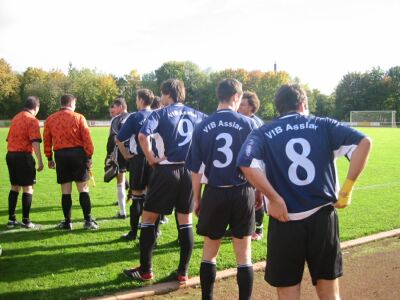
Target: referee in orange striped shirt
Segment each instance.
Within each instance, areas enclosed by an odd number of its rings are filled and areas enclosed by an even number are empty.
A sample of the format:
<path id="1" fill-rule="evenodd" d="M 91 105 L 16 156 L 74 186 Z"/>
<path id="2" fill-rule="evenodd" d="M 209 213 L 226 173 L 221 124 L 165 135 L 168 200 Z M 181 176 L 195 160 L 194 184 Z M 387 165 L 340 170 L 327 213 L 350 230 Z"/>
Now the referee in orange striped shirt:
<path id="1" fill-rule="evenodd" d="M 11 187 L 8 198 L 9 210 L 9 220 L 7 224 L 7 228 L 12 229 L 19 225 L 16 219 L 15 211 L 19 193 L 21 186 L 23 191 L 22 198 L 22 203 L 23 217 L 21 226 L 28 229 L 35 228 L 35 224 L 30 221 L 29 216 L 32 201 L 33 189 L 36 179 L 35 161 L 32 155 L 34 150 L 36 156 L 38 165 L 37 170 L 42 172 L 43 166 L 40 150 L 41 136 L 40 131 L 39 122 L 36 116 L 39 110 L 40 104 L 38 97 L 33 96 L 29 96 L 25 103 L 24 109 L 12 119 L 7 138 L 8 145 L 7 148 L 6 160 L 9 172 Z"/>
<path id="2" fill-rule="evenodd" d="M 59 111 L 49 116 L 45 122 L 44 133 L 44 153 L 48 160 L 48 167 L 51 169 L 56 169 L 57 177 L 57 183 L 61 184 L 62 198 L 62 207 L 65 220 L 56 227 L 60 229 L 72 230 L 71 216 L 72 202 L 71 191 L 72 193 L 72 182 L 75 181 L 79 194 L 79 199 L 85 220 L 84 229 L 97 229 L 98 225 L 91 216 L 91 203 L 88 184 L 89 174 L 92 164 L 92 157 L 94 148 L 87 123 L 85 117 L 78 113 L 74 112 L 76 107 L 76 98 L 72 95 L 66 94 L 61 97 L 60 101 L 61 107 Z"/>

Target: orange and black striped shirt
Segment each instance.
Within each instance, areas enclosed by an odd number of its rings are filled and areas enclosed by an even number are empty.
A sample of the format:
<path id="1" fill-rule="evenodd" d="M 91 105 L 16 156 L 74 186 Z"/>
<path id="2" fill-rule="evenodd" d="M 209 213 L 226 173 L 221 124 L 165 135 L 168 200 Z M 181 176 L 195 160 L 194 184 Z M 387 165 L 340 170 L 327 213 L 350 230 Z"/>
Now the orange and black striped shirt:
<path id="1" fill-rule="evenodd" d="M 44 131 L 44 152 L 47 158 L 50 160 L 52 159 L 52 151 L 55 151 L 63 149 L 81 147 L 83 148 L 87 157 L 91 158 L 93 154 L 94 148 L 88 125 L 84 116 L 71 110 L 63 107 L 61 110 L 49 116 L 45 122 Z"/>
<path id="2" fill-rule="evenodd" d="M 42 142 L 40 130 L 39 120 L 33 115 L 28 111 L 24 110 L 19 113 L 12 119 L 7 138 L 8 145 L 6 149 L 10 152 L 27 152 L 32 153 L 33 151 L 32 142 Z"/>

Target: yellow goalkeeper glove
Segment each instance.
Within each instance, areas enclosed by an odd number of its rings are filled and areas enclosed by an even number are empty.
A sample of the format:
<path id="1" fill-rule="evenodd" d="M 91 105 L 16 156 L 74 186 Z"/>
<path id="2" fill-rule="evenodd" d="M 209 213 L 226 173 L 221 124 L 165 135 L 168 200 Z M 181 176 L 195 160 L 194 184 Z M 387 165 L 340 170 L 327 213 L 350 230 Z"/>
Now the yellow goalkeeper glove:
<path id="1" fill-rule="evenodd" d="M 348 179 L 347 178 L 341 189 L 339 192 L 339 195 L 338 200 L 335 205 L 335 207 L 340 208 L 344 208 L 351 204 L 352 191 L 355 184 L 355 181 Z"/>

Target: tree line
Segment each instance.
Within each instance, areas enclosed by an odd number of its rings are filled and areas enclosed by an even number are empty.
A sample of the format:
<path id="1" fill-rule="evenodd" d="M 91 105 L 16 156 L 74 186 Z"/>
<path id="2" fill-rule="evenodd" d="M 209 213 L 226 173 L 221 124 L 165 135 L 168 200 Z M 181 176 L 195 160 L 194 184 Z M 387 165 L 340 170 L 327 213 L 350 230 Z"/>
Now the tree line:
<path id="1" fill-rule="evenodd" d="M 108 106 L 118 96 L 123 96 L 127 101 L 130 111 L 135 111 L 135 104 L 136 89 L 147 88 L 158 94 L 160 85 L 165 79 L 176 78 L 184 81 L 186 88 L 186 101 L 188 105 L 207 113 L 214 111 L 217 104 L 215 90 L 218 82 L 225 78 L 235 78 L 243 83 L 244 90 L 249 90 L 257 93 L 261 103 L 258 115 L 266 121 L 278 116 L 273 104 L 274 93 L 282 84 L 291 83 L 300 83 L 300 78 L 292 78 L 286 71 L 248 71 L 244 69 L 229 69 L 218 71 L 201 70 L 197 65 L 189 61 L 183 62 L 172 61 L 165 63 L 155 71 L 141 75 L 134 69 L 128 74 L 119 77 L 111 74 L 105 74 L 86 68 L 78 69 L 71 66 L 66 74 L 58 70 L 45 71 L 39 68 L 28 67 L 22 74 L 13 71 L 11 67 L 4 59 L 0 59 L 0 119 L 9 119 L 21 109 L 24 99 L 31 94 L 39 97 L 41 102 L 41 108 L 38 115 L 38 119 L 44 119 L 59 108 L 59 97 L 65 93 L 70 93 L 77 97 L 77 111 L 83 114 L 89 119 L 108 119 Z M 385 71 L 378 67 L 363 73 L 355 72 L 344 75 L 331 95 L 325 95 L 317 89 L 310 89 L 307 85 L 301 84 L 309 96 L 309 106 L 311 113 L 321 116 L 329 116 L 348 121 L 350 110 L 395 110 L 399 115 L 400 105 L 400 65 Z"/>

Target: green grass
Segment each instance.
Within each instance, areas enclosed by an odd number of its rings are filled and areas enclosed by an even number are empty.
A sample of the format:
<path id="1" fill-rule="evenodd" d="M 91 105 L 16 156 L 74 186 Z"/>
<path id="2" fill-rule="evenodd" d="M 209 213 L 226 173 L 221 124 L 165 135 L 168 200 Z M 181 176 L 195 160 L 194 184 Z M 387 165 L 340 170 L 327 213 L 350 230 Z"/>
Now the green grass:
<path id="1" fill-rule="evenodd" d="M 123 268 L 138 265 L 139 251 L 138 242 L 124 242 L 119 239 L 120 235 L 129 230 L 129 220 L 116 220 L 112 218 L 118 210 L 114 204 L 116 191 L 115 182 L 107 184 L 102 182 L 103 164 L 107 134 L 107 128 L 91 128 L 95 144 L 94 169 L 97 186 L 91 189 L 91 196 L 93 204 L 93 213 L 102 228 L 95 232 L 83 231 L 83 218 L 76 191 L 73 195 L 73 212 L 74 230 L 69 233 L 58 231 L 52 228 L 63 218 L 60 202 L 60 188 L 56 183 L 55 172 L 46 168 L 43 172 L 38 173 L 31 213 L 31 220 L 42 225 L 41 230 L 28 231 L 23 229 L 5 230 L 7 219 L 7 200 L 9 188 L 7 168 L 5 162 L 6 143 L 4 142 L 7 130 L 0 128 L 0 156 L 3 157 L 0 170 L 0 244 L 3 248 L 3 254 L 0 258 L 0 299 L 76 299 L 113 293 L 122 290 L 138 287 L 142 284 L 127 280 L 121 273 Z M 340 228 L 342 241 L 378 232 L 400 227 L 400 161 L 397 157 L 400 152 L 400 129 L 360 129 L 372 137 L 374 144 L 369 166 L 359 180 L 353 195 L 353 204 L 347 209 L 340 211 Z M 174 218 L 170 216 L 170 223 L 161 227 L 162 235 L 158 242 L 158 246 L 154 253 L 154 269 L 157 282 L 170 279 L 170 273 L 176 268 L 178 260 L 178 247 L 176 243 L 176 230 Z M 231 241 L 224 240 L 219 254 L 218 270 L 236 266 Z M 190 267 L 190 276 L 197 275 L 201 258 L 202 246 L 202 239 L 195 234 L 195 247 Z M 265 259 L 266 243 L 265 239 L 261 242 L 253 243 L 253 262 Z M 344 178 L 348 162 L 342 159 L 338 161 L 340 177 Z M 19 198 L 16 215 L 21 219 L 21 206 Z"/>

